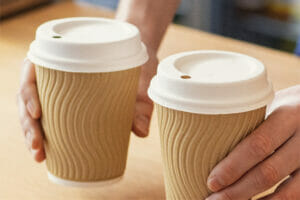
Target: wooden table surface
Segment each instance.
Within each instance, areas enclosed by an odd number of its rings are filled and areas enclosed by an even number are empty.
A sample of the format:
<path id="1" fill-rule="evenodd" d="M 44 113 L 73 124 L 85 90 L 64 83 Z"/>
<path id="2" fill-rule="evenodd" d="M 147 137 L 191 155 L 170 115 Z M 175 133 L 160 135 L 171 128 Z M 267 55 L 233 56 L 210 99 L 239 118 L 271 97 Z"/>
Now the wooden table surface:
<path id="1" fill-rule="evenodd" d="M 35 31 L 39 24 L 51 19 L 78 16 L 100 16 L 111 17 L 113 13 L 88 5 L 80 5 L 68 2 L 43 7 L 21 15 L 0 22 L 0 200 L 78 200 L 123 199 L 148 199 L 154 200 L 165 199 L 157 123 L 155 114 L 152 121 L 150 137 L 146 139 L 139 139 L 133 135 L 131 141 L 127 169 L 123 181 L 117 184 L 100 188 L 72 188 L 59 186 L 51 183 L 47 180 L 45 165 L 35 163 L 25 146 L 19 123 L 15 97 L 19 86 L 19 77 L 21 64 L 26 54 L 30 42 L 34 39 Z M 167 32 L 159 53 L 159 58 L 163 58 L 171 54 L 188 50 L 205 49 L 214 49 L 235 51 L 253 56 L 263 61 L 268 68 L 268 72 L 276 90 L 288 87 L 300 83 L 300 59 L 293 55 L 234 40 L 175 25 L 171 25 Z"/>

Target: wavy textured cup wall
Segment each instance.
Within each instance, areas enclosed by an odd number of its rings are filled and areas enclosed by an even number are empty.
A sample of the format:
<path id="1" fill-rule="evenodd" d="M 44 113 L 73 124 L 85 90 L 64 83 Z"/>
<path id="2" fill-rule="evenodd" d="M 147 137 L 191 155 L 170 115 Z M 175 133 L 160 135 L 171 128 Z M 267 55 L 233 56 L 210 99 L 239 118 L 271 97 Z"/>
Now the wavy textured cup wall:
<path id="1" fill-rule="evenodd" d="M 260 124 L 261 124 L 265 116 L 265 107 L 256 110 L 243 113 L 220 115 L 210 115 L 194 114 L 171 109 L 155 104 L 158 115 L 158 120 L 160 129 L 161 145 L 164 168 L 164 175 L 167 199 L 170 200 L 204 200 L 210 193 L 206 184 L 208 176 L 210 172 L 218 162 L 222 160 L 237 144 Z"/>
<path id="2" fill-rule="evenodd" d="M 140 68 L 139 67 L 123 71 L 104 73 L 76 73 L 59 71 L 36 66 L 37 81 L 39 96 L 41 102 L 42 112 L 42 124 L 45 135 L 46 162 L 49 172 L 58 177 L 69 180 L 78 181 L 98 181 L 111 179 L 121 176 L 124 172 L 126 164 L 128 147 L 133 118 Z"/>

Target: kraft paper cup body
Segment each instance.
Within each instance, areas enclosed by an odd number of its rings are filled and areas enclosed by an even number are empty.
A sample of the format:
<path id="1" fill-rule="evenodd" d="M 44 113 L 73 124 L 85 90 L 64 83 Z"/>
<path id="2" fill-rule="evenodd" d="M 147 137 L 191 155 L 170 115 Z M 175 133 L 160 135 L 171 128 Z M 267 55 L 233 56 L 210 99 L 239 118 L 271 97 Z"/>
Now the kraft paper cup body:
<path id="1" fill-rule="evenodd" d="M 266 70 L 262 63 L 251 57 L 237 53 L 220 51 L 194 51 L 173 55 L 163 60 L 159 65 L 157 75 L 152 79 L 148 93 L 150 97 L 155 103 L 159 124 L 166 194 L 168 200 L 195 199 L 203 200 L 211 193 L 207 187 L 207 179 L 210 172 L 237 144 L 263 122 L 265 116 L 266 106 L 273 98 L 274 94 L 271 84 L 267 77 Z"/>
<path id="2" fill-rule="evenodd" d="M 42 109 L 41 121 L 45 135 L 45 142 L 46 160 L 49 180 L 61 185 L 86 187 L 91 186 L 106 185 L 120 180 L 124 172 L 126 165 L 128 147 L 133 118 L 140 71 L 140 66 L 146 62 L 148 58 L 146 50 L 140 39 L 139 31 L 136 27 L 130 24 L 111 19 L 79 17 L 81 18 L 69 18 L 50 21 L 43 24 L 37 29 L 36 38 L 32 43 L 28 55 L 29 59 L 35 64 L 38 91 Z"/>

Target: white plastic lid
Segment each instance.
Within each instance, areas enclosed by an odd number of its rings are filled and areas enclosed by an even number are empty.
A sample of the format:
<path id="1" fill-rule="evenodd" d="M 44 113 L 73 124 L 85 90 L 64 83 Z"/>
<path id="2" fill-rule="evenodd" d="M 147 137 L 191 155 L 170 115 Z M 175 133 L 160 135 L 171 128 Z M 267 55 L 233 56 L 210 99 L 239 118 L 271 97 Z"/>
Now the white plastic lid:
<path id="1" fill-rule="evenodd" d="M 140 38 L 140 34 L 138 30 L 134 25 L 124 22 L 110 19 L 86 17 L 78 17 L 74 18 L 67 18 L 48 21 L 37 28 L 35 40 L 31 43 L 28 57 L 33 63 L 45 67 L 63 71 L 78 72 L 107 72 L 124 70 L 142 65 L 147 61 L 148 57 L 146 49 Z"/>
<path id="2" fill-rule="evenodd" d="M 273 98 L 274 94 L 271 82 L 267 78 L 266 70 L 263 64 L 256 59 L 242 54 L 222 51 L 194 51 L 176 54 L 168 57 L 159 64 L 157 74 L 152 80 L 148 92 L 151 99 L 156 103 L 169 108 L 187 112 L 205 114 L 225 114 L 250 111 L 264 106 L 270 102 Z"/>

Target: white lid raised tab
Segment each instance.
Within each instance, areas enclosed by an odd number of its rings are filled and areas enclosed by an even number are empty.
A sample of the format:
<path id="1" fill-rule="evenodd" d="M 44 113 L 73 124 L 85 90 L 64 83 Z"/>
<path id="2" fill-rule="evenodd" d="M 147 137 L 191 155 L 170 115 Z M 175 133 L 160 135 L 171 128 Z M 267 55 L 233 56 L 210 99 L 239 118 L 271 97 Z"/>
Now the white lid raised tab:
<path id="1" fill-rule="evenodd" d="M 145 45 L 141 41 L 139 30 L 134 25 L 124 22 L 116 20 L 92 17 L 77 17 L 73 18 L 66 18 L 49 21 L 39 26 L 36 32 L 36 38 L 31 44 L 28 54 L 28 58 L 34 63 L 41 66 L 62 71 L 79 72 L 108 72 L 124 70 L 139 66 L 143 64 L 147 61 L 148 57 Z"/>
<path id="2" fill-rule="evenodd" d="M 220 51 L 192 51 L 176 54 L 168 57 L 159 63 L 157 74 L 152 80 L 148 92 L 151 99 L 156 103 L 169 108 L 192 113 L 207 114 L 226 114 L 244 112 L 260 108 L 268 104 L 273 99 L 274 94 L 271 82 L 268 80 L 266 69 L 262 63 L 256 59 L 242 54 L 232 52 Z"/>

